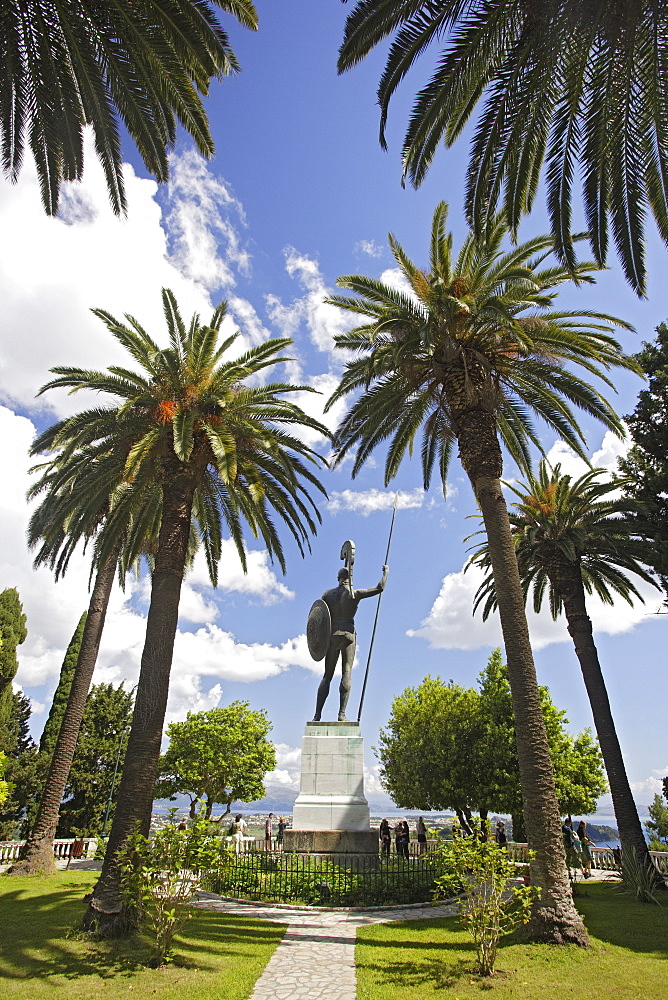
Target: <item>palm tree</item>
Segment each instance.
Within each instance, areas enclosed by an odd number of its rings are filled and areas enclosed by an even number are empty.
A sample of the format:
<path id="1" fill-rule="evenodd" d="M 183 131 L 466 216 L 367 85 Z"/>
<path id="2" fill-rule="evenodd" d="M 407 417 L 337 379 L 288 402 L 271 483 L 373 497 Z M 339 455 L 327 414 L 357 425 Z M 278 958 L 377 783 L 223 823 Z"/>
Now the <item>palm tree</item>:
<path id="1" fill-rule="evenodd" d="M 170 345 L 162 350 L 132 316 L 122 323 L 101 309 L 94 311 L 142 370 L 116 366 L 103 373 L 62 367 L 46 388 L 92 389 L 120 401 L 78 417 L 81 445 L 96 445 L 105 453 L 116 453 L 116 422 L 135 442 L 117 473 L 124 486 L 101 527 L 97 543 L 97 558 L 103 564 L 130 520 L 128 512 L 150 510 L 141 498 L 159 492 L 159 530 L 153 565 L 150 607 L 132 725 L 116 810 L 101 876 L 94 891 L 87 920 L 110 933 L 127 924 L 119 893 L 119 874 L 115 856 L 137 822 L 148 833 L 165 713 L 181 589 L 192 524 L 197 525 L 212 582 L 215 586 L 222 544 L 222 525 L 227 527 L 246 568 L 242 521 L 284 568 L 283 548 L 271 512 L 277 515 L 292 534 L 302 554 L 320 517 L 307 487 L 325 492 L 310 467 L 322 460 L 290 430 L 303 427 L 327 435 L 326 429 L 285 397 L 306 387 L 274 383 L 251 385 L 267 369 L 287 359 L 280 353 L 291 341 L 273 339 L 229 360 L 224 360 L 235 344 L 236 334 L 219 342 L 225 306 L 219 306 L 206 326 L 195 315 L 186 328 L 172 292 L 164 290 L 163 303 Z M 134 564 L 141 554 L 143 533 L 136 517 L 122 552 L 121 569 Z"/>
<path id="2" fill-rule="evenodd" d="M 81 418 L 80 414 L 54 425 L 37 437 L 31 449 L 31 454 L 51 453 L 48 461 L 36 467 L 43 475 L 29 490 L 29 498 L 44 495 L 29 524 L 28 539 L 31 548 L 39 547 L 34 562 L 35 566 L 48 565 L 58 580 L 64 573 L 79 542 L 90 543 L 123 487 L 117 477 L 134 442 L 117 427 L 115 433 L 116 450 L 104 452 L 101 447 L 77 446 Z M 20 859 L 8 873 L 21 875 L 55 871 L 52 845 L 58 824 L 60 809 L 75 751 L 95 667 L 112 587 L 123 545 L 132 527 L 132 520 L 123 533 L 118 533 L 111 551 L 97 567 L 79 652 L 65 710 L 49 766 L 35 821 L 23 847 Z M 146 510 L 131 512 L 145 532 L 143 550 L 149 557 L 159 526 L 158 491 L 144 499 Z"/>
<path id="3" fill-rule="evenodd" d="M 609 479 L 605 470 L 592 470 L 574 481 L 556 465 L 553 470 L 544 459 L 536 476 L 529 474 L 525 483 L 510 487 L 518 498 L 510 519 L 525 603 L 532 592 L 534 611 L 539 612 L 547 592 L 551 613 L 554 620 L 563 610 L 581 668 L 607 773 L 622 847 L 650 863 L 645 840 L 628 779 L 586 606 L 586 595 L 595 592 L 604 603 L 613 604 L 615 594 L 632 604 L 634 598 L 644 600 L 627 574 L 632 574 L 658 587 L 642 563 L 645 548 L 636 533 L 633 501 L 616 497 L 622 483 Z M 489 572 L 476 594 L 474 611 L 482 604 L 484 620 L 497 605 L 493 577 Z M 490 563 L 488 547 L 484 541 L 469 561 L 489 571 Z"/>
<path id="4" fill-rule="evenodd" d="M 620 321 L 589 312 L 559 312 L 552 308 L 556 288 L 570 278 L 563 266 L 541 266 L 553 247 L 550 237 L 538 237 L 503 253 L 505 225 L 498 217 L 484 239 L 470 233 L 454 261 L 451 238 L 445 228 L 447 207 L 442 202 L 435 211 L 432 228 L 429 271 L 418 269 L 391 235 L 390 244 L 406 287 L 401 290 L 365 276 L 344 276 L 337 283 L 356 295 L 332 297 L 331 302 L 369 320 L 337 339 L 337 345 L 358 355 L 346 367 L 340 384 L 328 406 L 351 393 L 359 394 L 334 436 L 338 462 L 355 448 L 354 476 L 378 444 L 388 442 L 384 481 L 391 481 L 422 427 L 421 453 L 424 487 L 428 488 L 435 463 L 444 485 L 454 443 L 482 511 L 497 590 L 513 703 L 526 828 L 533 851 L 532 882 L 542 890 L 529 932 L 539 939 L 585 942 L 586 933 L 573 905 L 561 838 L 557 800 L 508 514 L 501 489 L 502 457 L 499 436 L 521 469 L 529 468 L 529 443 L 539 444 L 530 418 L 533 411 L 582 455 L 581 435 L 570 404 L 575 404 L 621 435 L 620 421 L 602 396 L 571 370 L 575 364 L 600 377 L 610 366 L 637 367 L 622 354 L 609 328 Z M 578 280 L 590 280 L 591 265 L 577 265 Z"/>
<path id="5" fill-rule="evenodd" d="M 44 208 L 51 216 L 57 213 L 61 181 L 82 178 L 84 125 L 92 125 L 96 152 L 103 165 L 111 205 L 117 214 L 126 211 L 119 118 L 134 142 L 149 172 L 161 183 L 168 178 L 168 151 L 175 143 L 177 122 L 191 135 L 203 156 L 213 156 L 214 147 L 200 95 L 207 95 L 211 79 L 230 74 L 239 68 L 226 34 L 215 16 L 215 5 L 235 17 L 244 27 L 257 29 L 257 15 L 251 0 L 125 0 L 121 3 L 55 3 L 51 0 L 35 0 L 31 3 L 11 0 L 0 7 L 0 154 L 5 175 L 16 181 L 24 158 L 26 137 L 36 164 Z"/>
<path id="6" fill-rule="evenodd" d="M 359 0 L 348 17 L 339 59 L 339 72 L 352 68 L 386 37 L 394 36 L 378 90 L 382 145 L 390 100 L 406 74 L 432 42 L 445 43 L 431 78 L 415 99 L 403 146 L 404 176 L 417 186 L 422 182 L 441 140 L 452 146 L 477 108 L 481 107 L 471 144 L 466 197 L 467 216 L 478 233 L 493 218 L 501 197 L 507 224 L 515 232 L 522 214 L 530 210 L 546 164 L 547 200 L 556 252 L 574 274 L 575 256 L 571 234 L 571 205 L 574 174 L 582 176 L 582 193 L 593 254 L 600 265 L 605 262 L 608 246 L 608 223 L 628 281 L 640 295 L 645 290 L 644 217 L 650 209 L 664 241 L 668 242 L 666 100 L 668 73 L 665 48 L 668 37 L 668 4 L 644 0 L 391 0 Z"/>

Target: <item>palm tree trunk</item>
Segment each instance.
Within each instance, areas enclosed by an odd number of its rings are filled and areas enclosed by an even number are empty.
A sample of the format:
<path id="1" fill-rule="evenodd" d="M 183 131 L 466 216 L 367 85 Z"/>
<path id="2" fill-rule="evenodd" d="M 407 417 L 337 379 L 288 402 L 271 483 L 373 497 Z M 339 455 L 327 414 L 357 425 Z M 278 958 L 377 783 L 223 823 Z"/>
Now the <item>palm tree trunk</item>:
<path id="1" fill-rule="evenodd" d="M 457 414 L 460 460 L 471 481 L 485 524 L 506 655 L 513 706 L 524 816 L 529 846 L 534 853 L 531 862 L 531 881 L 540 891 L 524 933 L 532 940 L 588 945 L 588 937 L 582 920 L 574 906 L 562 838 L 561 825 L 553 772 L 532 652 L 519 574 L 506 503 L 501 490 L 502 459 L 493 412 L 473 408 Z"/>
<path id="2" fill-rule="evenodd" d="M 168 694 L 174 643 L 177 626 L 180 595 L 189 539 L 194 488 L 193 479 L 180 471 L 180 462 L 177 467 L 166 471 L 161 524 L 151 590 L 151 598 L 132 723 L 114 818 L 100 877 L 94 889 L 84 920 L 84 927 L 108 936 L 123 933 L 132 926 L 133 916 L 123 904 L 120 889 L 120 871 L 116 855 L 135 828 L 146 837 L 149 831 Z"/>
<path id="3" fill-rule="evenodd" d="M 92 593 L 75 671 L 57 742 L 54 750 L 35 822 L 23 849 L 21 859 L 9 870 L 9 874 L 26 875 L 55 871 L 53 845 L 59 818 L 59 812 L 75 751 L 84 711 L 96 663 L 110 595 L 112 590 L 121 544 L 120 540 L 98 571 Z"/>
<path id="4" fill-rule="evenodd" d="M 571 563 L 549 573 L 553 587 L 563 601 L 568 630 L 573 640 L 590 703 L 610 787 L 622 847 L 630 853 L 635 848 L 638 858 L 649 865 L 652 864 L 629 783 L 595 643 L 591 621 L 587 613 L 585 594 L 579 565 Z"/>

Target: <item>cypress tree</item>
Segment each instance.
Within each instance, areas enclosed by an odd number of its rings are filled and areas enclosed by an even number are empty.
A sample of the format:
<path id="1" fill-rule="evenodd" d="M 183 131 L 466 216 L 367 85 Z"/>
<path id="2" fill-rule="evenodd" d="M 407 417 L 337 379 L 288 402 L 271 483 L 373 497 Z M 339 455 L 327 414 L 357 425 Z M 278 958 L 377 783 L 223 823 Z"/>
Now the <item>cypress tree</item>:
<path id="1" fill-rule="evenodd" d="M 9 745 L 10 739 L 9 726 L 13 711 L 13 696 L 12 681 L 18 669 L 18 662 L 16 652 L 17 646 L 24 642 L 27 636 L 26 619 L 16 588 L 7 588 L 0 593 L 0 749 L 8 752 L 13 749 Z"/>
<path id="2" fill-rule="evenodd" d="M 59 681 L 53 697 L 51 708 L 40 741 L 40 754 L 46 758 L 47 768 L 56 745 L 63 717 L 68 701 L 71 686 L 78 659 L 85 624 L 88 612 L 84 612 L 71 639 L 62 664 Z"/>

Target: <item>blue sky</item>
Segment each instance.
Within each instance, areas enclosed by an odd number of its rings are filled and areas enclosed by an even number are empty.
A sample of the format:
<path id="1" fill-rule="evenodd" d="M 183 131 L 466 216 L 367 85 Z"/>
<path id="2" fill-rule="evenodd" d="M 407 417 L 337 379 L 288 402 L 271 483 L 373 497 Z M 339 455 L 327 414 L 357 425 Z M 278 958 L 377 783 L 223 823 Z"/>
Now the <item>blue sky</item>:
<path id="1" fill-rule="evenodd" d="M 207 312 L 224 297 L 245 344 L 273 335 L 291 335 L 296 343 L 287 375 L 330 393 L 342 363 L 332 348 L 332 336 L 345 328 L 346 318 L 322 302 L 342 273 L 382 274 L 393 267 L 386 234 L 392 230 L 415 261 L 425 263 L 430 221 L 436 202 L 446 199 L 456 242 L 463 238 L 462 196 L 467 140 L 440 154 L 420 191 L 400 187 L 399 144 L 412 96 L 429 69 L 421 65 L 400 91 L 390 115 L 389 154 L 378 147 L 375 90 L 385 54 L 381 50 L 341 79 L 334 67 L 347 7 L 333 0 L 259 0 L 260 30 L 253 34 L 226 22 L 243 73 L 214 85 L 207 104 L 218 155 L 205 164 L 182 137 L 172 158 L 172 182 L 160 190 L 147 176 L 131 145 L 126 146 L 129 218 L 117 221 L 108 209 L 101 173 L 89 148 L 84 182 L 65 190 L 60 219 L 48 220 L 41 211 L 34 172 L 28 163 L 16 188 L 0 180 L 0 222 L 6 238 L 0 251 L 0 421 L 4 476 L 0 586 L 18 586 L 28 614 L 29 639 L 21 650 L 18 681 L 33 700 L 35 734 L 41 730 L 67 642 L 87 601 L 87 564 L 83 557 L 57 587 L 45 571 L 33 573 L 25 546 L 27 449 L 34 431 L 86 402 L 56 394 L 34 400 L 52 364 L 107 366 L 120 358 L 90 307 L 133 313 L 161 338 L 160 287 L 173 287 L 186 313 Z M 242 698 L 269 712 L 280 760 L 269 787 L 295 789 L 302 726 L 312 715 L 320 667 L 308 660 L 303 637 L 307 608 L 335 580 L 342 542 L 349 537 L 357 543 L 356 581 L 359 586 L 375 585 L 383 561 L 394 489 L 383 489 L 381 456 L 352 483 L 349 463 L 324 476 L 331 502 L 322 505 L 323 525 L 304 561 L 287 539 L 288 571 L 285 578 L 254 545 L 246 579 L 229 547 L 217 592 L 207 586 L 201 565 L 185 584 L 168 718 Z M 423 495 L 417 463 L 408 463 L 396 481 L 400 502 L 364 716 L 370 798 L 382 802 L 371 748 L 397 694 L 429 673 L 471 686 L 499 638 L 498 625 L 471 618 L 472 577 L 461 575 L 466 556 L 463 538 L 476 528 L 472 492 L 455 460 L 446 501 L 437 487 Z M 655 614 L 661 598 L 650 594 L 644 608 L 592 609 L 599 649 L 628 770 L 641 806 L 650 801 L 668 767 L 665 733 L 666 676 L 663 652 L 668 618 Z M 666 315 L 665 249 L 649 234 L 649 299 L 641 303 L 627 287 L 615 259 L 594 288 L 564 292 L 563 305 L 608 311 L 634 323 L 638 333 L 621 337 L 626 350 L 635 351 Z M 579 668 L 564 626 L 543 617 L 530 619 L 539 678 L 568 713 L 574 732 L 592 724 Z M 135 682 L 141 651 L 148 582 L 144 579 L 115 594 L 96 679 Z M 584 420 L 591 456 L 612 467 L 621 445 Z M 616 379 L 618 413 L 631 412 L 641 382 L 627 373 Z M 358 610 L 359 658 L 364 664 L 373 620 L 372 601 Z M 575 471 L 574 459 L 545 431 L 543 446 Z M 541 203 L 520 234 L 525 238 L 546 228 Z M 351 703 L 356 706 L 362 677 L 357 669 Z"/>

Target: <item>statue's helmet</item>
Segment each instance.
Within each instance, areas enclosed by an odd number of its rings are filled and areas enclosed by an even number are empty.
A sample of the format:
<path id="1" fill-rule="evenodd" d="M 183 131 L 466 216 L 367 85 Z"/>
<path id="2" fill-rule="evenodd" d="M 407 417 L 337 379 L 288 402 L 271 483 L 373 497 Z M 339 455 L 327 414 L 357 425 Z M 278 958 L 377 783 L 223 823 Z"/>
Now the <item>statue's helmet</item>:
<path id="1" fill-rule="evenodd" d="M 338 571 L 337 578 L 339 583 L 343 583 L 349 579 L 349 572 L 347 568 L 342 568 Z"/>

